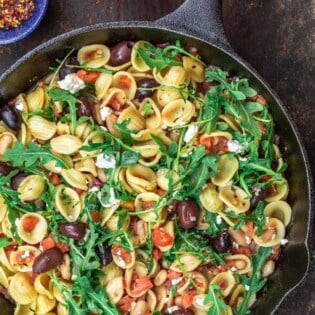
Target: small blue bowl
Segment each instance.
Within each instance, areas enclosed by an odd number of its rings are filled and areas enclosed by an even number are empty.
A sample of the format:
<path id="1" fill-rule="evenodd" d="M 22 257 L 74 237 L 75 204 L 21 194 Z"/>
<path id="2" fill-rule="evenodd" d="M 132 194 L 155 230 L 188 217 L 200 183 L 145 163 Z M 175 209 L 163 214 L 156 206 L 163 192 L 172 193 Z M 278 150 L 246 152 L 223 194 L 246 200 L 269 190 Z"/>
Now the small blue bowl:
<path id="1" fill-rule="evenodd" d="M 22 23 L 21 25 L 16 28 L 8 29 L 0 29 L 0 45 L 6 44 L 13 43 L 20 40 L 24 38 L 33 32 L 39 24 L 43 17 L 46 11 L 48 3 L 48 0 L 34 0 L 35 6 L 32 14 L 30 18 Z"/>

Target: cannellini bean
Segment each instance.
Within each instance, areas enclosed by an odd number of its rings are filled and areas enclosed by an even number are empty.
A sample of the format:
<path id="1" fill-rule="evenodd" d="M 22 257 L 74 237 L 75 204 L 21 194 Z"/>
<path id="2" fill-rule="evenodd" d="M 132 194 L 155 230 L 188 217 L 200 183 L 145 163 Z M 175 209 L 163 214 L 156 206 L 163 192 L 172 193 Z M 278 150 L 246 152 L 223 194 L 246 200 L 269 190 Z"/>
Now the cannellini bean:
<path id="1" fill-rule="evenodd" d="M 150 313 L 150 309 L 148 305 L 145 301 L 139 301 L 135 306 L 131 312 L 130 315 L 145 315 L 149 313 Z"/>
<path id="2" fill-rule="evenodd" d="M 264 278 L 269 276 L 274 272 L 275 268 L 275 262 L 272 260 L 268 260 L 264 265 L 262 269 L 262 277 L 264 277 Z"/>
<path id="3" fill-rule="evenodd" d="M 183 305 L 183 303 L 182 296 L 176 296 L 174 301 L 175 305 L 179 306 L 180 307 L 184 306 Z"/>
<path id="4" fill-rule="evenodd" d="M 167 279 L 167 271 L 163 269 L 159 271 L 156 276 L 154 280 L 154 284 L 157 286 L 159 286 L 163 284 Z"/>
<path id="5" fill-rule="evenodd" d="M 68 254 L 64 254 L 63 258 L 63 262 L 62 263 L 59 267 L 60 272 L 63 279 L 68 280 L 70 280 L 71 276 L 70 267 L 70 258 Z"/>
<path id="6" fill-rule="evenodd" d="M 11 135 L 7 134 L 8 135 L 3 135 L 0 139 L 0 155 L 3 155 L 11 146 L 13 142 L 13 137 Z"/>
<path id="7" fill-rule="evenodd" d="M 232 237 L 235 241 L 237 243 L 242 246 L 248 246 L 244 232 L 243 232 L 240 230 L 233 230 L 233 228 L 229 228 L 229 232 Z"/>

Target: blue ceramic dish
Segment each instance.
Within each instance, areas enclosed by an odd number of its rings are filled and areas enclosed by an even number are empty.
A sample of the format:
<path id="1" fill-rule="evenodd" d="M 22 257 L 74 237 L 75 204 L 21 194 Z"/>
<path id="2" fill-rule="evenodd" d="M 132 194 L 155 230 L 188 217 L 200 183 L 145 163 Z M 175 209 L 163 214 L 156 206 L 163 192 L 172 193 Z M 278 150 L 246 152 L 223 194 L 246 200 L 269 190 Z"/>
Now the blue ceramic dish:
<path id="1" fill-rule="evenodd" d="M 26 21 L 16 28 L 14 28 L 7 30 L 0 29 L 0 45 L 6 44 L 13 43 L 24 38 L 33 32 L 39 24 L 43 17 L 46 11 L 48 3 L 48 0 L 35 0 L 35 7 L 33 12 L 30 18 Z"/>

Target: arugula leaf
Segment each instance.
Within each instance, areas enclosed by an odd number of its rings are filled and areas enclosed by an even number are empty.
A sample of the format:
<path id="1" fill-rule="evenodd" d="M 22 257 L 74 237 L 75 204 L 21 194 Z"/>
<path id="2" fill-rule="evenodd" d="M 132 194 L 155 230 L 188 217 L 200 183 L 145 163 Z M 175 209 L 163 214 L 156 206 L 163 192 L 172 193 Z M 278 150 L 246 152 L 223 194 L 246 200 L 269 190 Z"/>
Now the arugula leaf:
<path id="1" fill-rule="evenodd" d="M 126 151 L 122 152 L 120 160 L 120 165 L 124 167 L 127 167 L 137 163 L 139 160 L 141 156 L 140 155 L 138 152 L 130 151 Z"/>
<path id="2" fill-rule="evenodd" d="M 149 101 L 147 101 L 144 106 L 144 117 L 146 118 L 154 113 L 154 111 L 152 107 L 152 103 Z"/>
<path id="3" fill-rule="evenodd" d="M 261 139 L 262 134 L 258 124 L 251 112 L 251 109 L 244 106 L 239 102 L 237 102 L 238 106 L 239 113 L 240 117 L 240 122 L 242 127 L 243 127 L 249 132 L 256 137 L 256 138 Z"/>
<path id="4" fill-rule="evenodd" d="M 130 118 L 127 119 L 119 123 L 115 123 L 114 125 L 118 130 L 124 142 L 128 145 L 132 145 L 135 141 L 132 137 L 131 135 L 137 133 L 137 131 L 129 129 L 128 126 L 131 120 Z"/>
<path id="5" fill-rule="evenodd" d="M 77 103 L 81 103 L 81 101 L 72 95 L 69 91 L 58 88 L 51 88 L 47 90 L 48 97 L 49 96 L 52 100 L 57 101 L 65 102 L 68 103 L 71 120 L 71 131 L 74 135 L 77 124 L 77 118 L 76 109 L 77 111 L 76 105 Z"/>
<path id="6" fill-rule="evenodd" d="M 246 288 L 244 297 L 240 306 L 236 307 L 237 315 L 245 315 L 249 313 L 248 308 L 248 303 L 251 296 L 261 290 L 266 283 L 267 279 L 261 279 L 261 272 L 267 258 L 270 256 L 272 249 L 271 247 L 259 247 L 256 255 L 251 255 L 252 266 L 253 268 L 252 275 L 249 279 L 246 275 L 239 275 L 240 283 Z"/>
<path id="7" fill-rule="evenodd" d="M 5 152 L 4 156 L 8 161 L 12 162 L 13 166 L 23 166 L 27 167 L 32 166 L 35 164 L 42 166 L 51 161 L 56 161 L 56 166 L 59 166 L 68 169 L 69 165 L 61 158 L 53 154 L 49 149 L 44 147 L 45 146 L 40 147 L 33 142 L 29 142 L 26 148 L 21 142 L 15 142 L 13 147 Z"/>
<path id="8" fill-rule="evenodd" d="M 1 236 L 3 237 L 0 237 L 0 248 L 4 248 L 10 245 L 11 244 L 10 240 L 5 236 Z"/>
<path id="9" fill-rule="evenodd" d="M 205 305 L 209 303 L 211 303 L 211 305 L 208 310 L 208 315 L 220 315 L 228 309 L 228 307 L 223 298 L 220 287 L 216 284 L 211 284 L 210 283 L 208 292 L 204 299 L 203 304 Z"/>

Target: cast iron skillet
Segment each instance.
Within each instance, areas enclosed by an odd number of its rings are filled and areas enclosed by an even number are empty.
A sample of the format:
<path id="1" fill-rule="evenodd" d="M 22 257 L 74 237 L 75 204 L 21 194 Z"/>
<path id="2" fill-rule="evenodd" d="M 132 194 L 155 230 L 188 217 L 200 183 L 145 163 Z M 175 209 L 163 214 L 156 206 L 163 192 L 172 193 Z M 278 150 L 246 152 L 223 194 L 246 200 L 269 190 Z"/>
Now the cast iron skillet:
<path id="1" fill-rule="evenodd" d="M 4 100 L 28 89 L 35 82 L 47 73 L 48 67 L 54 63 L 56 58 L 64 56 L 66 48 L 73 47 L 78 48 L 84 45 L 95 43 L 104 43 L 113 44 L 121 40 L 140 39 L 151 41 L 173 41 L 178 39 L 186 46 L 197 47 L 205 61 L 222 67 L 240 75 L 248 77 L 254 86 L 259 87 L 260 92 L 267 98 L 277 125 L 277 132 L 281 137 L 282 150 L 289 165 L 287 175 L 290 186 L 289 201 L 293 209 L 293 220 L 288 232 L 289 243 L 286 248 L 283 261 L 269 282 L 266 292 L 258 300 L 253 310 L 253 314 L 274 314 L 285 297 L 292 293 L 302 282 L 305 278 L 310 266 L 310 226 L 312 221 L 313 193 L 309 164 L 300 136 L 287 110 L 266 82 L 244 61 L 233 51 L 225 37 L 221 21 L 221 8 L 218 0 L 187 0 L 176 11 L 154 22 L 119 22 L 93 25 L 81 28 L 59 36 L 39 46 L 18 61 L 0 77 L 0 98 Z M 12 307 L 2 298 L 0 304 L 1 314 L 6 315 L 13 314 Z"/>

